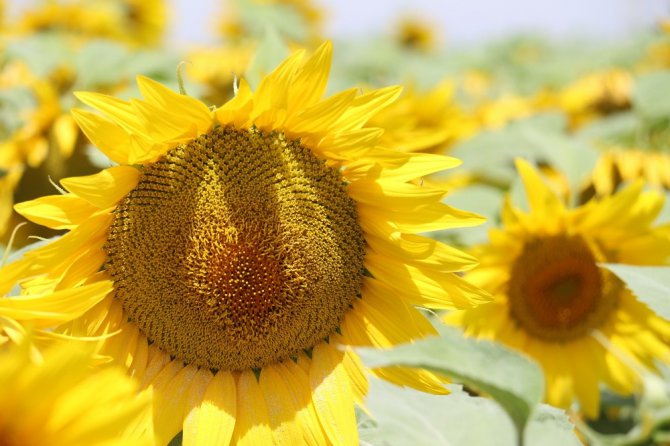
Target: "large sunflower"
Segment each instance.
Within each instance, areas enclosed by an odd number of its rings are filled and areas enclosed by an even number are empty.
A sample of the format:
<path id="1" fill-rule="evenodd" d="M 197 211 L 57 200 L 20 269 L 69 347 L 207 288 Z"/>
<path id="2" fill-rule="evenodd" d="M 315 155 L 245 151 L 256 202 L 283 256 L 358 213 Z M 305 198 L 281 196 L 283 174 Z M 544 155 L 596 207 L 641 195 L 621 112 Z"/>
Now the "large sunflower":
<path id="1" fill-rule="evenodd" d="M 543 367 L 547 383 L 547 399 L 550 404 L 567 408 L 576 397 L 587 416 L 596 416 L 599 408 L 599 382 L 604 382 L 613 390 L 626 394 L 633 392 L 639 383 L 632 364 L 653 368 L 654 359 L 670 361 L 670 324 L 657 317 L 643 304 L 638 301 L 614 275 L 598 265 L 602 262 L 647 265 L 664 264 L 670 255 L 670 227 L 651 227 L 663 203 L 661 196 L 653 192 L 644 193 L 640 182 L 612 196 L 568 210 L 528 163 L 519 161 L 517 165 L 525 187 L 530 209 L 527 213 L 508 204 L 503 211 L 503 228 L 490 232 L 490 244 L 479 247 L 481 266 L 466 275 L 467 279 L 494 294 L 495 301 L 471 310 L 453 312 L 445 317 L 447 322 L 462 325 L 468 334 L 499 340 L 535 358 Z"/>
<path id="2" fill-rule="evenodd" d="M 367 381 L 352 345 L 387 347 L 435 332 L 413 304 L 437 308 L 470 307 L 488 296 L 453 273 L 474 265 L 471 257 L 417 233 L 479 223 L 481 218 L 443 205 L 444 191 L 412 183 L 419 177 L 457 165 L 457 161 L 442 156 L 388 151 L 376 146 L 382 131 L 365 125 L 370 116 L 395 99 L 401 91 L 396 86 L 360 94 L 356 88 L 323 99 L 331 58 L 331 44 L 325 43 L 303 64 L 303 51 L 295 53 L 262 81 L 254 94 L 243 80 L 234 98 L 214 111 L 193 98 L 177 94 L 146 77 L 137 78 L 144 100 L 125 101 L 94 93 L 78 93 L 79 99 L 107 115 L 75 109 L 74 116 L 91 141 L 119 165 L 90 176 L 61 180 L 68 194 L 45 197 L 15 206 L 28 219 L 71 232 L 0 270 L 7 278 L 39 276 L 41 292 L 49 279 L 56 290 L 104 281 L 109 289 L 91 294 L 96 302 L 87 313 L 54 329 L 72 336 L 103 336 L 101 349 L 155 391 L 154 421 L 158 444 L 165 444 L 183 428 L 184 444 L 358 444 L 353 404 L 366 393 Z M 394 369 L 379 372 L 391 381 L 443 392 L 438 379 L 425 372 Z"/>

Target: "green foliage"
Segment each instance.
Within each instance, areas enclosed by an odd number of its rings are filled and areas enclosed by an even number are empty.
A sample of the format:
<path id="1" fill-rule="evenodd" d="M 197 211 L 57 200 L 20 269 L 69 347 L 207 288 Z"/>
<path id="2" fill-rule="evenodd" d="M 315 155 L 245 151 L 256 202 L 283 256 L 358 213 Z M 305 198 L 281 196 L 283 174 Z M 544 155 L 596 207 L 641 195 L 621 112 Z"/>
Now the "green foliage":
<path id="1" fill-rule="evenodd" d="M 636 296 L 640 300 L 656 313 L 667 320 L 670 320 L 670 266 L 637 266 L 618 264 L 604 264 L 602 265 L 617 275 Z"/>
<path id="2" fill-rule="evenodd" d="M 440 337 L 434 337 L 411 344 L 402 345 L 389 350 L 378 350 L 364 349 L 360 352 L 365 363 L 371 367 L 382 367 L 395 365 L 426 369 L 449 376 L 459 382 L 491 396 L 504 408 L 518 430 L 522 431 L 536 405 L 540 402 L 543 394 L 543 385 L 542 372 L 536 364 L 512 351 L 498 344 L 466 338 L 457 331 L 450 329 L 443 332 Z"/>
<path id="3" fill-rule="evenodd" d="M 635 108 L 644 116 L 648 118 L 660 118 L 670 116 L 670 72 L 662 71 L 642 75 L 637 79 L 633 93 L 632 100 Z"/>

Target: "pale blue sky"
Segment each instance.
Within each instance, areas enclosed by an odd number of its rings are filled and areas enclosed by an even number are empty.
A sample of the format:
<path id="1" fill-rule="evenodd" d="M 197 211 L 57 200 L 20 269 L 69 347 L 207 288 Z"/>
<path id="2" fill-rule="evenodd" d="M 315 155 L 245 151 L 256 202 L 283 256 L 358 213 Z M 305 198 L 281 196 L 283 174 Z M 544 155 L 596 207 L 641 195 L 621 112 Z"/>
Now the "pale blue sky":
<path id="1" fill-rule="evenodd" d="M 329 37 L 363 36 L 372 32 L 382 32 L 389 29 L 401 14 L 411 14 L 428 18 L 441 29 L 445 40 L 454 44 L 469 43 L 493 39 L 512 32 L 536 31 L 557 39 L 575 34 L 607 39 L 621 38 L 636 30 L 651 26 L 663 17 L 670 17 L 670 0 L 366 0 L 315 0 L 329 12 L 326 22 L 326 31 Z M 169 0 L 174 4 L 171 43 L 179 46 L 212 41 L 213 20 L 220 17 L 226 2 L 222 0 Z"/>

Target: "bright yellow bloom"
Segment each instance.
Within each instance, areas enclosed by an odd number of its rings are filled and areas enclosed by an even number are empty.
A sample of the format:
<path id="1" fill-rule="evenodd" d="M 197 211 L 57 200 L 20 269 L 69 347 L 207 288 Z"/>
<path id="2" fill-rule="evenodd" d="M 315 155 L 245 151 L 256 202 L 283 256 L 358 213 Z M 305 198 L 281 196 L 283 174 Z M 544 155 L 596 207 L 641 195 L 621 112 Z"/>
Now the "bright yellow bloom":
<path id="1" fill-rule="evenodd" d="M 562 89 L 555 98 L 555 105 L 566 113 L 570 119 L 570 123 L 573 128 L 580 127 L 599 117 L 630 108 L 630 99 L 633 83 L 632 76 L 629 72 L 619 69 L 613 69 L 605 71 L 593 73 L 583 77 Z"/>
<path id="2" fill-rule="evenodd" d="M 0 443 L 4 446 L 37 446 L 64 445 L 73 446 L 150 445 L 154 443 L 151 433 L 151 397 L 149 392 L 137 393 L 137 384 L 117 368 L 90 369 L 91 355 L 78 350 L 73 344 L 63 344 L 47 350 L 43 356 L 38 354 L 26 340 L 18 344 L 0 345 Z"/>
<path id="3" fill-rule="evenodd" d="M 383 128 L 382 145 L 406 152 L 424 152 L 437 153 L 443 151 L 456 142 L 473 135 L 477 128 L 475 120 L 466 114 L 455 102 L 453 82 L 444 81 L 425 93 L 411 89 L 407 91 L 394 103 L 373 117 L 370 121 L 370 125 Z"/>
<path id="4" fill-rule="evenodd" d="M 90 39 L 95 38 L 108 38 L 127 43 L 146 45 L 159 43 L 164 31 L 166 23 L 166 6 L 163 0 L 66 0 L 62 1 L 47 1 L 34 8 L 25 10 L 12 29 L 21 34 L 31 34 L 42 31 L 59 32 L 78 38 Z"/>
<path id="5" fill-rule="evenodd" d="M 547 385 L 546 400 L 553 405 L 567 408 L 576 398 L 585 414 L 591 417 L 597 416 L 599 407 L 599 383 L 604 383 L 616 392 L 628 394 L 636 390 L 639 380 L 633 366 L 653 368 L 655 360 L 670 361 L 670 324 L 656 316 L 630 293 L 622 282 L 607 270 L 599 267 L 599 263 L 619 263 L 637 265 L 666 265 L 670 254 L 670 226 L 651 226 L 663 204 L 662 196 L 654 192 L 643 192 L 640 182 L 612 196 L 569 210 L 531 166 L 521 160 L 517 165 L 525 187 L 530 210 L 526 212 L 507 203 L 503 210 L 503 227 L 490 232 L 490 243 L 475 250 L 481 259 L 481 265 L 466 275 L 467 280 L 493 293 L 495 301 L 471 310 L 450 313 L 446 317 L 447 322 L 463 326 L 466 332 L 474 336 L 498 340 L 527 354 L 539 362 L 544 370 Z"/>
<path id="6" fill-rule="evenodd" d="M 622 182 L 633 182 L 641 179 L 650 185 L 658 189 L 670 190 L 670 155 L 661 151 L 648 150 L 629 148 L 610 148 L 604 150 L 599 157 L 596 165 L 593 170 L 592 179 L 595 192 L 599 195 L 608 195 L 614 192 Z"/>
<path id="7" fill-rule="evenodd" d="M 399 153 L 377 146 L 383 130 L 365 125 L 370 117 L 397 98 L 401 90 L 395 86 L 361 94 L 354 88 L 323 99 L 331 60 L 331 44 L 324 44 L 306 61 L 303 50 L 295 53 L 262 81 L 254 93 L 243 79 L 234 98 L 214 111 L 198 100 L 176 93 L 145 77 L 137 78 L 144 99 L 125 101 L 101 94 L 79 93 L 78 98 L 105 115 L 75 109 L 74 117 L 95 145 L 119 165 L 94 175 L 61 180 L 68 194 L 45 197 L 15 206 L 30 220 L 70 231 L 57 241 L 32 251 L 0 271 L 9 278 L 36 277 L 60 290 L 81 289 L 83 284 L 102 284 L 106 289 L 86 293 L 92 301 L 88 312 L 53 329 L 71 336 L 104 336 L 101 353 L 112 357 L 155 392 L 154 419 L 158 444 L 165 444 L 182 429 L 185 444 L 358 444 L 353 402 L 360 402 L 368 387 L 364 370 L 350 346 L 389 347 L 434 333 L 434 329 L 413 305 L 437 308 L 469 308 L 489 296 L 453 273 L 474 266 L 474 258 L 418 233 L 480 223 L 481 218 L 443 205 L 443 190 L 413 184 L 418 178 L 459 164 L 456 160 L 436 155 Z M 435 392 L 446 392 L 437 377 L 427 372 L 392 369 L 377 372 L 389 380 Z"/>

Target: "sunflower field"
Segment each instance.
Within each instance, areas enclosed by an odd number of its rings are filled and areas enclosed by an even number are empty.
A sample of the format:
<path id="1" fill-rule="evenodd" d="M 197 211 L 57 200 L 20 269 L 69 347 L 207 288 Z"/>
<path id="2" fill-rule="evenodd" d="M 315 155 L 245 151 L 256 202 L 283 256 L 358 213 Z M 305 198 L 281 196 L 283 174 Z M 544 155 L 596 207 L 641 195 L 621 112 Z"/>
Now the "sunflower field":
<path id="1" fill-rule="evenodd" d="M 439 27 L 417 17 L 399 17 L 388 32 L 369 32 L 365 39 L 327 35 L 328 11 L 312 0 L 222 0 L 209 45 L 169 45 L 169 20 L 179 20 L 168 0 L 35 0 L 26 5 L 0 4 L 0 446 L 180 445 L 549 446 L 670 446 L 670 199 L 670 20 L 610 42 L 584 38 L 554 40 L 523 34 L 463 47 L 443 43 Z"/>

